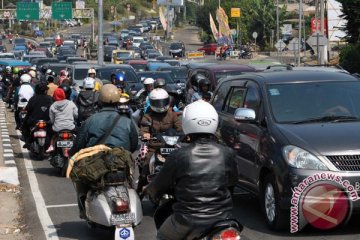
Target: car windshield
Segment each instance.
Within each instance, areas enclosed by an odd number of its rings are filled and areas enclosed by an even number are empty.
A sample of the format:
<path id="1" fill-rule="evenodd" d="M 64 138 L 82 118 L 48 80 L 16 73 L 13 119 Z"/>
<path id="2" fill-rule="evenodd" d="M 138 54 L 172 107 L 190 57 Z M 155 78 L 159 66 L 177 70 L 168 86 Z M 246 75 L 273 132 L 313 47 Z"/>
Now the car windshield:
<path id="1" fill-rule="evenodd" d="M 98 71 L 98 75 L 101 80 L 110 80 L 111 74 L 115 72 L 123 72 L 125 76 L 125 81 L 128 82 L 139 82 L 139 81 L 135 73 L 130 69 L 112 68 L 100 68 Z"/>
<path id="2" fill-rule="evenodd" d="M 224 78 L 229 76 L 240 75 L 244 73 L 241 71 L 228 71 L 226 72 L 216 72 L 215 75 L 216 80 L 219 81 L 219 79 Z"/>
<path id="3" fill-rule="evenodd" d="M 270 84 L 267 89 L 267 93 L 270 103 L 273 116 L 276 121 L 280 123 L 296 123 L 296 124 L 313 122 L 342 121 L 358 120 L 360 117 L 360 97 L 359 93 L 360 89 L 360 82 L 347 82 L 316 82 L 306 83 L 284 84 Z"/>
<path id="4" fill-rule="evenodd" d="M 171 74 L 174 79 L 182 78 L 186 78 L 187 76 L 187 69 L 185 68 L 173 68 L 171 69 L 163 69 L 166 71 L 171 71 Z"/>
<path id="5" fill-rule="evenodd" d="M 145 72 L 140 72 L 142 73 L 138 73 L 138 74 L 141 79 L 148 78 L 153 78 L 154 80 L 161 79 L 165 79 L 167 85 L 168 84 L 174 84 L 174 80 L 171 77 L 170 73 L 160 73 L 162 72 L 157 73 Z"/>
<path id="6" fill-rule="evenodd" d="M 132 67 L 138 72 L 142 72 L 147 70 L 147 66 L 144 64 L 131 64 Z"/>
<path id="7" fill-rule="evenodd" d="M 126 58 L 131 57 L 131 53 L 129 52 L 119 52 L 116 54 L 117 58 Z"/>
<path id="8" fill-rule="evenodd" d="M 170 46 L 170 49 L 181 49 L 182 47 L 183 46 L 179 43 L 175 44 L 171 44 Z"/>

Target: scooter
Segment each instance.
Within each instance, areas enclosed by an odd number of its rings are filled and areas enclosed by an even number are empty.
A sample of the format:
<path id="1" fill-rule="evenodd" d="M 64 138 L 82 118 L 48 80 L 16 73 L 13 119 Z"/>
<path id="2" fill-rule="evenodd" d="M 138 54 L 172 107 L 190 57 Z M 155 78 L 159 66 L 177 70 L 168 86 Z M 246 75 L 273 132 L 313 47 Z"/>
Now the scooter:
<path id="1" fill-rule="evenodd" d="M 30 146 L 29 150 L 31 155 L 35 158 L 42 160 L 44 159 L 46 154 L 45 151 L 47 147 L 47 134 L 46 129 L 47 123 L 43 120 L 39 120 L 34 127 L 31 128 L 30 133 L 31 138 L 30 141 Z"/>
<path id="2" fill-rule="evenodd" d="M 53 167 L 61 169 L 60 170 L 60 176 L 65 177 L 69 159 L 69 151 L 73 145 L 74 140 L 75 136 L 71 130 L 63 130 L 58 133 L 57 134 L 57 139 L 55 143 L 55 149 L 50 159 L 50 163 Z"/>
<path id="3" fill-rule="evenodd" d="M 85 200 L 85 208 L 86 220 L 89 227 L 93 228 L 99 225 L 107 227 L 115 227 L 114 238 L 116 240 L 126 239 L 127 240 L 134 240 L 135 238 L 133 228 L 141 223 L 143 215 L 141 203 L 138 195 L 134 189 L 130 187 L 130 186 L 126 179 L 125 172 L 127 171 L 117 171 L 116 173 L 112 172 L 105 175 L 104 180 L 105 188 L 98 190 L 89 190 Z"/>

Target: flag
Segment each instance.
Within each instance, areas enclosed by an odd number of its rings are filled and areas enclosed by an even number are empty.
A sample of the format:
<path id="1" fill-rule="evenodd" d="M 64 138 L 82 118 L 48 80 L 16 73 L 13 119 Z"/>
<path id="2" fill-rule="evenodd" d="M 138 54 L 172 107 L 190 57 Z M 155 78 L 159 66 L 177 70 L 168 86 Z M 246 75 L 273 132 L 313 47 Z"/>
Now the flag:
<path id="1" fill-rule="evenodd" d="M 159 10 L 159 15 L 160 21 L 164 30 L 168 29 L 167 28 L 167 22 L 164 15 L 163 8 L 160 7 Z"/>
<path id="2" fill-rule="evenodd" d="M 228 23 L 228 17 L 223 8 L 220 7 L 217 11 L 216 14 L 216 18 L 219 25 L 219 31 L 222 36 L 230 37 L 231 34 L 230 29 Z"/>
<path id="3" fill-rule="evenodd" d="M 209 14 L 210 20 L 210 27 L 215 40 L 217 41 L 218 37 L 218 33 L 219 35 L 217 28 L 213 19 L 211 13 Z"/>

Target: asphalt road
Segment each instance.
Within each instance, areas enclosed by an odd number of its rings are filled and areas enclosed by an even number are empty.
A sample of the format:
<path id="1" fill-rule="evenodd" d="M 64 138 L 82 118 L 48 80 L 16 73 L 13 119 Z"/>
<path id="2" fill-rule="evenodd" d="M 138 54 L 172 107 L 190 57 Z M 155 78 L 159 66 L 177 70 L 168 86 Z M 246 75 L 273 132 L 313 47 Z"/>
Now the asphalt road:
<path id="1" fill-rule="evenodd" d="M 59 239 L 64 240 L 76 239 L 91 240 L 100 239 L 105 240 L 113 238 L 113 233 L 105 229 L 89 229 L 84 221 L 79 218 L 77 208 L 75 191 L 72 182 L 68 179 L 59 177 L 59 171 L 53 168 L 47 160 L 41 161 L 30 160 L 27 152 L 21 148 L 23 143 L 19 141 L 19 134 L 14 129 L 13 124 L 9 130 L 16 161 L 19 171 L 20 180 L 22 188 L 23 203 L 25 211 L 25 218 L 27 225 L 27 229 L 32 236 L 36 240 L 50 239 L 55 240 Z M 296 234 L 291 234 L 287 232 L 274 232 L 269 230 L 266 225 L 257 198 L 247 193 L 237 189 L 233 198 L 234 202 L 234 215 L 244 226 L 243 239 L 262 239 L 266 240 L 285 239 L 320 239 L 333 240 L 342 239 L 346 240 L 355 239 L 360 239 L 358 224 L 360 219 L 359 216 L 352 217 L 348 224 L 336 230 L 324 232 L 308 228 L 301 232 Z M 150 202 L 145 200 L 143 203 L 143 211 L 144 215 L 142 223 L 135 230 L 136 239 L 155 239 L 156 232 L 152 217 L 154 211 L 154 207 Z M 13 114 L 8 110 L 8 121 L 14 123 Z M 85 29 L 89 26 L 85 26 L 81 29 Z"/>

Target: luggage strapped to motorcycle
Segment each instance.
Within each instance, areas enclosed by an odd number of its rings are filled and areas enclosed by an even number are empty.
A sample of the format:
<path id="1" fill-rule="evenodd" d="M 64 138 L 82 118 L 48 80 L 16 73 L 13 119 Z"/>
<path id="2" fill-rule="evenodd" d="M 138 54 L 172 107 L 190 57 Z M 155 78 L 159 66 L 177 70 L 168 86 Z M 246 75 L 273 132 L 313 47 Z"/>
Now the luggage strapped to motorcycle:
<path id="1" fill-rule="evenodd" d="M 107 130 L 105 134 L 96 142 L 96 145 L 86 149 L 90 149 L 93 151 L 87 151 L 84 148 L 81 152 L 86 156 L 74 162 L 70 174 L 72 181 L 80 181 L 94 189 L 101 189 L 107 185 L 122 184 L 127 180 L 128 184 L 132 184 L 132 177 L 133 161 L 131 153 L 123 148 L 108 148 L 104 145 L 102 145 L 106 140 L 122 115 L 119 114 L 114 120 L 111 126 Z M 78 153 L 72 157 L 78 157 Z"/>

